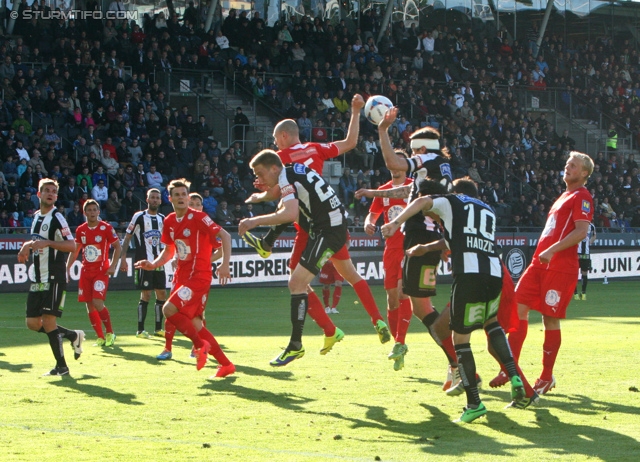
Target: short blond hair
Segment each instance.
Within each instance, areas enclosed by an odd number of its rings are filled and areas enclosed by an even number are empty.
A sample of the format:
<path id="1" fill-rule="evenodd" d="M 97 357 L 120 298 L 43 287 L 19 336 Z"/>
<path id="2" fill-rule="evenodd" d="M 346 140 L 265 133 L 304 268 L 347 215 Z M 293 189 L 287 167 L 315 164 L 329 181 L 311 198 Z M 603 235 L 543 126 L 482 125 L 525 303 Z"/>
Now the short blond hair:
<path id="1" fill-rule="evenodd" d="M 587 178 L 589 178 L 593 172 L 594 168 L 594 163 L 590 156 L 584 153 L 576 151 L 571 151 L 569 157 L 570 158 L 575 158 L 581 160 L 583 170 L 587 171 L 588 175 Z"/>
<path id="2" fill-rule="evenodd" d="M 253 170 L 256 166 L 260 165 L 264 166 L 268 168 L 274 166 L 283 167 L 282 161 L 278 155 L 274 150 L 266 149 L 261 151 L 250 161 L 250 166 Z"/>
<path id="3" fill-rule="evenodd" d="M 96 206 L 99 211 L 101 209 L 99 204 L 96 200 L 92 199 L 88 199 L 88 200 L 84 202 L 83 206 L 83 210 L 86 214 L 86 210 L 89 206 L 94 205 Z"/>

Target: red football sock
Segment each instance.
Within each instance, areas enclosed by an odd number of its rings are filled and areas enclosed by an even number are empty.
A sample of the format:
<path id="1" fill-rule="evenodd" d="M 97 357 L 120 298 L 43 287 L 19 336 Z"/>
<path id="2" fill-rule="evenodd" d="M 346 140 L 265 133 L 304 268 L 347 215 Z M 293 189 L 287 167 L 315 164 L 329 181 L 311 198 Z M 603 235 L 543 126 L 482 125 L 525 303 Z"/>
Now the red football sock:
<path id="1" fill-rule="evenodd" d="M 508 341 L 512 352 L 513 357 L 516 363 L 518 363 L 522 348 L 527 335 L 528 329 L 528 320 L 520 320 L 518 327 L 516 331 L 510 333 L 508 337 Z"/>
<path id="2" fill-rule="evenodd" d="M 545 339 L 543 345 L 543 369 L 540 378 L 542 380 L 549 381 L 552 377 L 553 369 L 561 344 L 561 331 L 559 330 L 545 330 Z"/>
<path id="3" fill-rule="evenodd" d="M 168 351 L 172 351 L 172 343 L 176 330 L 176 328 L 174 324 L 173 324 L 169 321 L 165 319 L 165 350 Z"/>
<path id="4" fill-rule="evenodd" d="M 213 356 L 221 366 L 225 366 L 231 364 L 231 362 L 226 356 L 220 347 L 218 343 L 212 333 L 203 327 L 198 333 L 201 339 L 209 342 L 210 346 L 209 354 Z"/>
<path id="5" fill-rule="evenodd" d="M 175 325 L 176 329 L 186 336 L 192 341 L 195 348 L 200 349 L 203 344 L 202 339 L 199 337 L 198 332 L 192 322 L 188 317 L 178 311 L 177 313 L 167 318 L 171 323 Z"/>
<path id="6" fill-rule="evenodd" d="M 107 333 L 113 333 L 112 325 L 111 324 L 110 313 L 106 306 L 102 309 L 102 310 L 98 312 L 100 318 L 104 324 Z"/>
<path id="7" fill-rule="evenodd" d="M 457 354 L 453 343 L 452 336 L 449 336 L 442 340 L 442 344 L 441 346 L 445 353 L 448 357 L 449 362 L 453 367 L 453 364 L 457 364 Z"/>
<path id="8" fill-rule="evenodd" d="M 397 332 L 395 336 L 395 341 L 404 344 L 406 336 L 411 320 L 412 316 L 412 312 L 411 303 L 409 298 L 399 301 L 399 308 L 395 311 L 397 311 Z"/>
<path id="9" fill-rule="evenodd" d="M 91 324 L 98 337 L 99 338 L 104 339 L 105 337 L 103 332 L 101 319 L 99 314 L 98 311 L 94 310 L 95 311 L 89 311 L 88 314 Z"/>
<path id="10" fill-rule="evenodd" d="M 329 307 L 330 289 L 330 287 L 328 288 L 323 287 L 322 290 L 323 299 L 324 305 L 325 307 Z"/>
<path id="11" fill-rule="evenodd" d="M 311 291 L 308 295 L 308 309 L 307 313 L 318 325 L 324 332 L 326 336 L 330 337 L 334 335 L 336 327 L 326 313 L 319 298 L 315 292 Z"/>
<path id="12" fill-rule="evenodd" d="M 343 286 L 335 286 L 334 291 L 333 298 L 333 302 L 331 306 L 332 308 L 336 308 L 339 303 L 341 297 L 342 287 Z"/>
<path id="13" fill-rule="evenodd" d="M 399 308 L 395 308 L 397 309 L 391 310 L 387 309 L 387 314 L 388 326 L 390 330 L 390 332 L 393 338 L 396 338 L 397 332 L 397 328 Z"/>
<path id="14" fill-rule="evenodd" d="M 516 361 L 515 363 L 516 369 L 523 383 L 527 397 L 532 397 L 534 393 L 534 391 L 532 387 L 526 378 L 520 367 Z"/>
<path id="15" fill-rule="evenodd" d="M 354 289 L 363 306 L 371 318 L 373 324 L 375 325 L 378 321 L 383 319 L 377 306 L 374 298 L 372 294 L 369 286 L 364 279 L 353 285 Z"/>

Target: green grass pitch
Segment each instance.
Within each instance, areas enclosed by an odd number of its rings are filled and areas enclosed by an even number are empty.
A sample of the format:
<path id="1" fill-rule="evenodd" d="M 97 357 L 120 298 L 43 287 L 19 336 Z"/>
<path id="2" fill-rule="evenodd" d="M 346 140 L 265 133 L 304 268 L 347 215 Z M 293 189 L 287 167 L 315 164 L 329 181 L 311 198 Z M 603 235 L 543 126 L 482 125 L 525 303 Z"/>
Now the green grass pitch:
<path id="1" fill-rule="evenodd" d="M 287 343 L 289 332 L 289 297 L 286 288 L 213 288 L 207 311 L 208 325 L 238 368 L 235 375 L 222 380 L 211 378 L 215 372 L 214 362 L 198 373 L 190 356 L 190 341 L 177 335 L 173 361 L 159 362 L 154 357 L 163 349 L 162 339 L 135 339 L 137 292 L 110 292 L 107 301 L 118 338 L 114 348 L 92 347 L 95 337 L 83 307 L 70 292 L 61 325 L 87 332 L 84 355 L 75 362 L 69 344 L 64 344 L 71 372 L 69 377 L 41 377 L 54 363 L 46 338 L 24 328 L 25 294 L 3 294 L 0 315 L 0 379 L 3 406 L 0 410 L 0 461 L 123 461 L 138 460 L 171 461 L 203 460 L 282 461 L 356 460 L 368 461 L 479 460 L 640 460 L 640 315 L 638 311 L 640 284 L 636 281 L 615 281 L 607 285 L 591 282 L 587 301 L 572 301 L 563 329 L 563 341 L 555 372 L 558 386 L 535 407 L 527 410 L 504 409 L 510 395 L 506 388 L 490 389 L 487 384 L 499 369 L 486 350 L 485 334 L 477 332 L 471 337 L 478 369 L 486 384 L 480 393 L 489 415 L 469 425 L 453 424 L 464 404 L 464 397 L 446 397 L 441 388 L 447 367 L 443 355 L 417 320 L 413 320 L 407 340 L 409 349 L 404 370 L 395 373 L 387 356 L 393 344 L 381 345 L 353 290 L 345 287 L 335 322 L 347 335 L 328 356 L 319 356 L 323 338 L 318 327 L 308 318 L 304 338 L 307 356 L 279 370 L 267 364 Z M 520 365 L 533 383 L 540 372 L 543 336 L 539 315 L 533 313 Z M 381 308 L 385 305 L 385 293 L 380 286 L 372 288 Z M 443 286 L 435 304 L 441 309 L 446 302 L 448 287 Z M 153 316 L 151 308 L 145 328 L 153 331 Z"/>

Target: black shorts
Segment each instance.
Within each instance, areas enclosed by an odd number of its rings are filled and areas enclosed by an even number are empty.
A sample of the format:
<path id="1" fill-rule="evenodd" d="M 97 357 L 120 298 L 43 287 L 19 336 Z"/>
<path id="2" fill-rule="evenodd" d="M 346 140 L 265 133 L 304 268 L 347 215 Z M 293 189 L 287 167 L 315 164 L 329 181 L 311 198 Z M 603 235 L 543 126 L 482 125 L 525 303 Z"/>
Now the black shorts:
<path id="1" fill-rule="evenodd" d="M 579 266 L 581 271 L 583 272 L 587 272 L 591 270 L 592 269 L 590 257 L 584 258 L 580 256 L 579 257 Z"/>
<path id="2" fill-rule="evenodd" d="M 347 229 L 346 225 L 333 227 L 319 230 L 311 230 L 309 234 L 309 239 L 307 245 L 302 254 L 299 264 L 315 275 L 319 274 L 320 270 L 329 259 L 346 245 L 347 239 Z"/>
<path id="3" fill-rule="evenodd" d="M 137 269 L 134 274 L 134 278 L 135 284 L 137 289 L 141 290 L 145 290 L 166 289 L 166 285 L 165 270 L 158 271 L 158 270 L 149 271 L 141 269 Z"/>
<path id="4" fill-rule="evenodd" d="M 440 261 L 441 252 L 430 252 L 424 255 L 416 257 L 404 257 L 402 265 L 402 281 L 403 293 L 409 296 L 419 298 L 424 298 L 431 297 L 436 295 L 436 274 Z M 423 230 L 425 231 L 410 231 L 405 235 L 404 242 L 404 251 L 418 244 L 426 244 L 440 240 L 442 237 L 438 232 Z"/>
<path id="5" fill-rule="evenodd" d="M 485 322 L 492 317 L 497 315 L 502 287 L 502 279 L 485 274 L 465 274 L 455 276 L 452 284 L 450 329 L 459 334 L 467 334 L 483 327 Z"/>
<path id="6" fill-rule="evenodd" d="M 26 307 L 26 317 L 29 318 L 39 317 L 43 315 L 52 315 L 58 317 L 62 316 L 66 294 L 66 282 L 63 283 L 32 284 L 28 295 Z"/>

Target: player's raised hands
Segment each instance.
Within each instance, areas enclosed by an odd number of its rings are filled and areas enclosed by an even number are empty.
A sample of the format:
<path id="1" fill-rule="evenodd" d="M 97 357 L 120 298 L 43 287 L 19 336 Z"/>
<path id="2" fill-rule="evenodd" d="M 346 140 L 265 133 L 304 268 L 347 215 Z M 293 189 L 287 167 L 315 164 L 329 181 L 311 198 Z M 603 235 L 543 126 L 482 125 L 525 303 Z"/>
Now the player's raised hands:
<path id="1" fill-rule="evenodd" d="M 386 112 L 382 120 L 380 121 L 378 126 L 379 130 L 386 130 L 396 121 L 398 113 L 398 108 L 394 106 L 388 110 Z"/>
<path id="2" fill-rule="evenodd" d="M 355 191 L 354 196 L 356 199 L 360 199 L 363 197 L 369 198 L 370 199 L 374 197 L 374 191 L 370 189 L 363 189 L 365 188 Z"/>
<path id="3" fill-rule="evenodd" d="M 360 94 L 355 94 L 353 98 L 352 99 L 351 105 L 352 109 L 352 113 L 360 112 L 365 105 L 365 102 L 363 98 Z"/>

